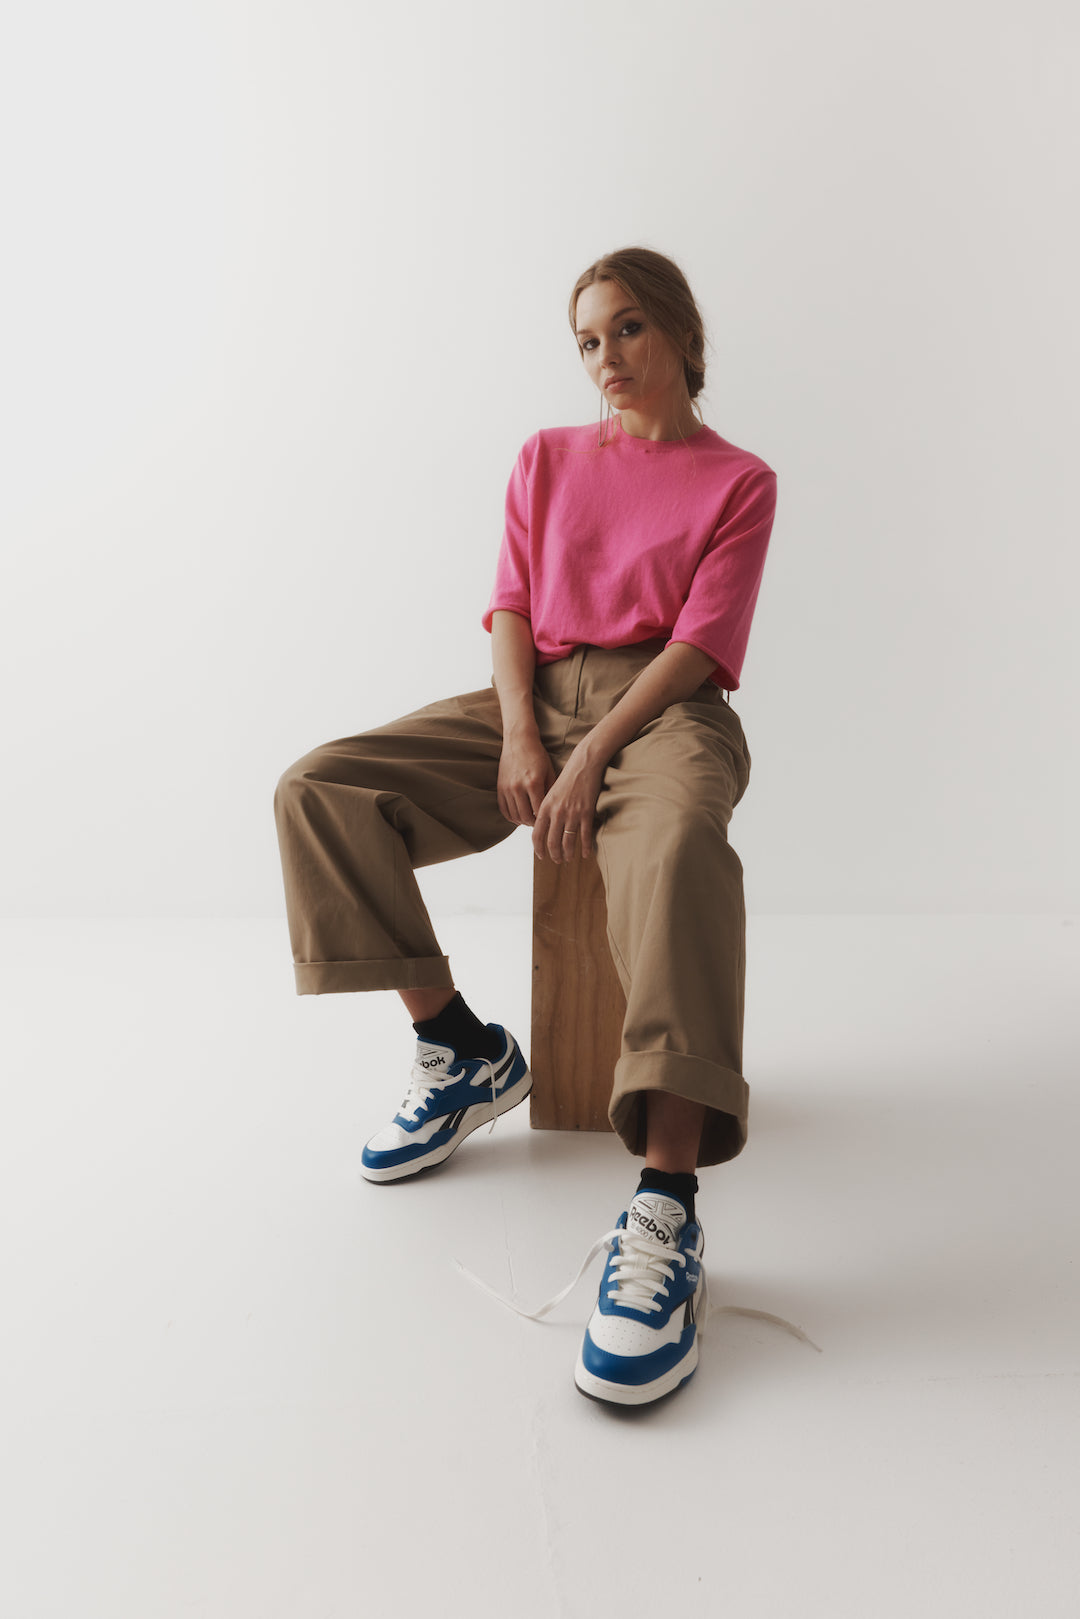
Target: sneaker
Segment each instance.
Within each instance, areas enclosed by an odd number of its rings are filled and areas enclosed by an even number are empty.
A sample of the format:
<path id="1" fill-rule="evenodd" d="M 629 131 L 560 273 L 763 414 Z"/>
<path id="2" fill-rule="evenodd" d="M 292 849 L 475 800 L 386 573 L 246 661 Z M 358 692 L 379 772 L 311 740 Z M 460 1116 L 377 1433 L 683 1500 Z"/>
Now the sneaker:
<path id="1" fill-rule="evenodd" d="M 532 1089 L 532 1076 L 515 1039 L 502 1025 L 486 1024 L 503 1042 L 502 1052 L 493 1059 L 460 1056 L 451 1045 L 418 1040 L 407 1093 L 392 1121 L 368 1141 L 362 1152 L 361 1173 L 368 1180 L 382 1182 L 403 1178 L 445 1160 L 470 1133 L 490 1119 L 492 1129 L 497 1118 L 522 1102 Z"/>
<path id="2" fill-rule="evenodd" d="M 643 1404 L 659 1398 L 686 1383 L 696 1370 L 699 1358 L 698 1325 L 707 1312 L 707 1285 L 701 1259 L 704 1243 L 701 1225 L 686 1220 L 686 1209 L 680 1200 L 661 1192 L 645 1190 L 638 1193 L 605 1240 L 610 1247 L 596 1304 L 585 1333 L 574 1372 L 576 1387 L 589 1397 L 621 1404 Z"/>

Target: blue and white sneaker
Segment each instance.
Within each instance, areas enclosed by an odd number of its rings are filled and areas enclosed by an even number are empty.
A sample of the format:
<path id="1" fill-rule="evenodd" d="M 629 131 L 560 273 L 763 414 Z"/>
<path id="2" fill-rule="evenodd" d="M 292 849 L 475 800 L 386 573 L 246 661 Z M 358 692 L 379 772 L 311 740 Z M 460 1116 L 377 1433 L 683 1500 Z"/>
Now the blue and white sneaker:
<path id="1" fill-rule="evenodd" d="M 361 1156 L 361 1174 L 370 1181 L 383 1182 L 406 1177 L 445 1160 L 471 1132 L 490 1120 L 492 1129 L 497 1118 L 523 1101 L 532 1089 L 532 1075 L 514 1037 L 501 1025 L 490 1023 L 485 1026 L 503 1040 L 502 1052 L 493 1059 L 459 1056 L 452 1046 L 418 1039 L 408 1090 L 393 1120 L 367 1142 Z"/>
<path id="2" fill-rule="evenodd" d="M 610 1249 L 601 1281 L 598 1300 L 587 1327 L 573 1377 L 579 1390 L 592 1398 L 622 1404 L 643 1404 L 659 1398 L 684 1384 L 698 1367 L 700 1330 L 707 1312 L 707 1284 L 701 1259 L 705 1242 L 700 1224 L 687 1222 L 687 1211 L 681 1200 L 660 1191 L 644 1190 L 637 1193 L 605 1240 Z"/>

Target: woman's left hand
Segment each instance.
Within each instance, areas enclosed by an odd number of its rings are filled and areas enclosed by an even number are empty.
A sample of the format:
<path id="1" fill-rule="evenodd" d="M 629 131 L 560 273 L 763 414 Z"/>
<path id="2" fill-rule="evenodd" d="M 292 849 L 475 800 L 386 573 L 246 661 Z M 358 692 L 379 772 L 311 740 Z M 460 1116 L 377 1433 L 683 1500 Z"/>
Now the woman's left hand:
<path id="1" fill-rule="evenodd" d="M 533 843 L 536 856 L 543 859 L 545 851 L 556 865 L 575 857 L 580 843 L 582 856 L 587 859 L 595 850 L 594 823 L 596 807 L 607 764 L 585 755 L 578 745 L 542 802 L 533 827 Z"/>

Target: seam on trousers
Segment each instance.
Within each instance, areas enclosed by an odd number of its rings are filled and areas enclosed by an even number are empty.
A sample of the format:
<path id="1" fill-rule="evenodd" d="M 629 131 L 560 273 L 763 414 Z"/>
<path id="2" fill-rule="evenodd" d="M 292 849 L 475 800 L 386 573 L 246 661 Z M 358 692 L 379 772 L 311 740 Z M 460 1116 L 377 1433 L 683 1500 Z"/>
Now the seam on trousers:
<path id="1" fill-rule="evenodd" d="M 580 692 L 585 659 L 587 648 L 582 648 L 575 699 L 573 719 L 577 719 L 578 717 L 580 702 Z"/>
<path id="2" fill-rule="evenodd" d="M 562 715 L 566 722 L 558 746 L 560 750 L 566 747 L 570 730 L 577 721 L 580 702 L 580 693 L 582 674 L 584 662 L 584 649 L 582 649 L 582 658 L 579 667 L 573 714 L 568 716 Z M 548 705 L 554 707 L 554 703 Z"/>

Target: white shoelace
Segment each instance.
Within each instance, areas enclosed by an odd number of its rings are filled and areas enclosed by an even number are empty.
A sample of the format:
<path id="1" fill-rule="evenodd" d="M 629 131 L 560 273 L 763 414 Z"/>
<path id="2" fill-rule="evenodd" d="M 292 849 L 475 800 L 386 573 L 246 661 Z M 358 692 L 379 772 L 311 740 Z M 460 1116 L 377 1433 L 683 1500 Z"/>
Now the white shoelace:
<path id="1" fill-rule="evenodd" d="M 601 1249 L 622 1245 L 613 1266 L 608 1298 L 646 1312 L 662 1310 L 663 1304 L 653 1296 L 658 1292 L 667 1297 L 668 1290 L 661 1278 L 673 1279 L 675 1262 L 685 1267 L 686 1256 L 628 1234 L 623 1227 L 607 1233 L 595 1242 L 574 1279 L 555 1296 L 535 1310 L 527 1310 L 499 1293 L 455 1258 L 455 1263 L 465 1276 L 496 1300 L 526 1319 L 539 1320 L 557 1306 L 571 1292 Z M 701 1275 L 701 1303 L 696 1315 L 698 1339 L 704 1338 L 706 1321 L 711 1313 L 733 1313 L 769 1322 L 783 1328 L 821 1353 L 820 1347 L 797 1326 L 784 1318 L 763 1311 L 730 1305 L 709 1306 L 706 1271 L 702 1262 Z"/>
<path id="2" fill-rule="evenodd" d="M 436 1093 L 460 1082 L 462 1074 L 437 1076 L 414 1061 L 406 1094 L 398 1110 L 399 1116 L 415 1120 L 419 1111 Z M 484 1058 L 489 1078 L 484 1081 L 482 1068 L 469 1082 L 471 1086 L 478 1086 L 482 1083 L 490 1084 L 493 1113 L 489 1134 L 493 1130 L 498 1118 L 494 1061 Z"/>

